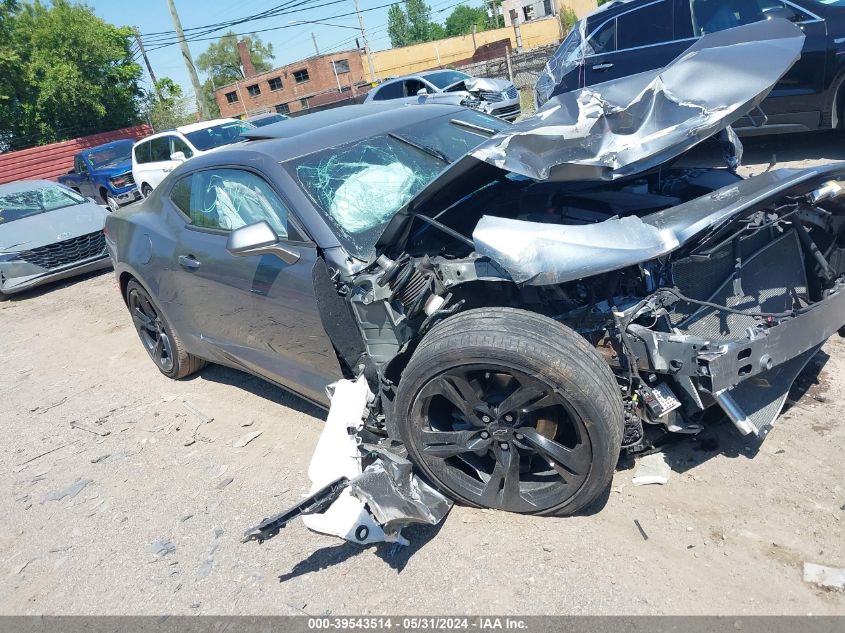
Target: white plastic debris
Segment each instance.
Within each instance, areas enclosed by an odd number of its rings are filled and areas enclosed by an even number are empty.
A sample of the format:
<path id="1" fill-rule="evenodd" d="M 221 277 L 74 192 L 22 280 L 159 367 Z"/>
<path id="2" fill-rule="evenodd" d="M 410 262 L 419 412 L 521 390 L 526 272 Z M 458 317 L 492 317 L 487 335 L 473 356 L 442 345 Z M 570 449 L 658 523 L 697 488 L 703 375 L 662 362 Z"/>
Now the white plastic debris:
<path id="1" fill-rule="evenodd" d="M 632 481 L 633 485 L 665 484 L 669 481 L 671 470 L 665 460 L 665 456 L 661 453 L 656 453 L 646 456 L 640 459 Z"/>
<path id="2" fill-rule="evenodd" d="M 348 432 L 348 428 L 360 429 L 363 425 L 362 417 L 371 393 L 365 378 L 361 375 L 356 381 L 342 380 L 335 383 L 329 414 L 309 466 L 308 475 L 312 483 L 311 494 L 343 476 L 352 479 L 362 474 L 361 460 L 355 436 Z M 338 536 L 347 540 L 363 544 L 381 542 L 390 539 L 366 509 L 364 501 L 352 495 L 348 487 L 324 513 L 305 515 L 301 518 L 307 527 L 318 532 Z M 408 544 L 406 540 L 399 536 L 399 543 Z"/>
<path id="3" fill-rule="evenodd" d="M 804 565 L 803 578 L 805 582 L 812 583 L 823 587 L 839 589 L 845 588 L 845 568 L 835 568 L 813 563 L 805 562 Z"/>

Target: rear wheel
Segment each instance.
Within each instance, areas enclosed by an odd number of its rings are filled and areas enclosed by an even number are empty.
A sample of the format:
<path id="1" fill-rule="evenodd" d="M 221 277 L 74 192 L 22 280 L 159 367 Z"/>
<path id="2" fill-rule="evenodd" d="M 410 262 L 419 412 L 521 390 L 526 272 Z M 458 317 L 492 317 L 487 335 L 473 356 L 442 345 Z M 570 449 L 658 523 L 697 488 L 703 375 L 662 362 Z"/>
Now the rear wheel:
<path id="1" fill-rule="evenodd" d="M 205 361 L 187 353 L 178 336 L 155 306 L 146 290 L 137 281 L 132 280 L 128 282 L 126 290 L 128 307 L 136 330 L 147 353 L 162 373 L 172 379 L 179 379 L 196 372 L 206 365 Z"/>
<path id="2" fill-rule="evenodd" d="M 143 183 L 141 188 L 141 192 L 144 198 L 147 198 L 152 192 L 152 188 L 149 184 L 145 183 Z"/>
<path id="3" fill-rule="evenodd" d="M 413 461 L 443 490 L 461 503 L 529 514 L 574 513 L 590 503 L 608 487 L 619 454 L 624 415 L 617 384 L 607 364 L 581 336 L 549 318 L 508 307 L 469 311 L 445 321 L 426 336 L 404 370 L 398 388 L 396 407 L 398 429 Z"/>

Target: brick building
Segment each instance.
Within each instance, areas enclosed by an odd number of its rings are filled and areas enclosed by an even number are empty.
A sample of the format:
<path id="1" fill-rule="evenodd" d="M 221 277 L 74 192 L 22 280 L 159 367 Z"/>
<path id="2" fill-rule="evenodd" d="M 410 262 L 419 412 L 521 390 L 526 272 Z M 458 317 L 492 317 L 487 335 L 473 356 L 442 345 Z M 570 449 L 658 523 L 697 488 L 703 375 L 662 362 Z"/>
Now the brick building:
<path id="1" fill-rule="evenodd" d="M 243 43 L 238 43 L 245 79 L 219 88 L 214 92 L 222 117 L 244 117 L 266 112 L 293 113 L 357 96 L 369 88 L 360 51 L 356 49 L 316 56 L 261 73 L 256 73 Z"/>

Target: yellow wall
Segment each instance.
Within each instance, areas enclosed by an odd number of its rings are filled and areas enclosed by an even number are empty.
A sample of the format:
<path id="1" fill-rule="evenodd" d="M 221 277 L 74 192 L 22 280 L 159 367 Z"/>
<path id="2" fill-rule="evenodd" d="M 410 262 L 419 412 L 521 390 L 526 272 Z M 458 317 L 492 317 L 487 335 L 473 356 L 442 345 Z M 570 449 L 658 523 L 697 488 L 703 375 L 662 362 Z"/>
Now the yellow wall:
<path id="1" fill-rule="evenodd" d="M 377 77 L 382 80 L 411 73 L 435 68 L 470 58 L 474 54 L 473 35 L 466 35 L 399 48 L 390 49 L 373 53 L 373 61 Z M 558 19 L 551 17 L 521 24 L 522 48 L 529 49 L 558 42 L 562 37 Z M 475 35 L 475 45 L 479 46 L 510 37 L 513 48 L 517 48 L 515 32 L 512 27 L 497 29 L 480 32 Z"/>
<path id="2" fill-rule="evenodd" d="M 561 10 L 566 7 L 571 8 L 575 13 L 579 19 L 583 18 L 597 8 L 597 4 L 596 0 L 559 0 L 557 5 L 560 11 Z"/>

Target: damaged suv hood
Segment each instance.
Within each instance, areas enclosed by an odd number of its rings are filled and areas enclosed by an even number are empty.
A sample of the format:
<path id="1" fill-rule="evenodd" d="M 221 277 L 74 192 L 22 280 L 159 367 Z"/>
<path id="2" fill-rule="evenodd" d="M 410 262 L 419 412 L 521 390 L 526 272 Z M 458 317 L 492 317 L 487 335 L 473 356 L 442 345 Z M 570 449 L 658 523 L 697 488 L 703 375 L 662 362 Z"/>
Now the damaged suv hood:
<path id="1" fill-rule="evenodd" d="M 783 19 L 771 19 L 703 36 L 686 51 L 664 68 L 566 93 L 553 98 L 533 116 L 492 137 L 448 167 L 406 204 L 384 231 L 378 246 L 384 246 L 399 239 L 410 213 L 439 212 L 486 183 L 507 172 L 538 180 L 571 181 L 612 180 L 637 174 L 667 162 L 706 139 L 726 129 L 731 140 L 738 142 L 729 125 L 757 107 L 800 56 L 805 36 L 799 27 Z"/>
<path id="2" fill-rule="evenodd" d="M 777 82 L 800 57 L 804 36 L 800 28 L 783 19 L 772 19 L 706 35 L 664 68 L 562 94 L 550 100 L 536 115 L 472 151 L 474 157 L 511 172 L 539 180 L 609 180 L 627 176 L 664 163 L 725 128 L 760 104 Z"/>

